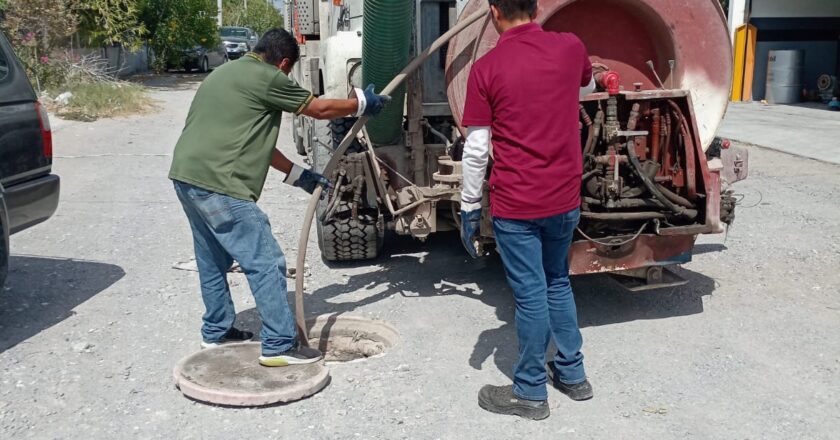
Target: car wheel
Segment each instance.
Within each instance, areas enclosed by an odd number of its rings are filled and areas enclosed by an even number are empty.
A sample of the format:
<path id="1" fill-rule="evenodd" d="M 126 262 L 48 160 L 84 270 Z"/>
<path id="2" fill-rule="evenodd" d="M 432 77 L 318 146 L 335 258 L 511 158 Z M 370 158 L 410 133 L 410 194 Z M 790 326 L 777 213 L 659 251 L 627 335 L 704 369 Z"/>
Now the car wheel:
<path id="1" fill-rule="evenodd" d="M 209 68 L 209 62 L 206 56 L 201 61 L 200 67 L 199 69 L 201 73 L 208 73 L 210 69 Z"/>

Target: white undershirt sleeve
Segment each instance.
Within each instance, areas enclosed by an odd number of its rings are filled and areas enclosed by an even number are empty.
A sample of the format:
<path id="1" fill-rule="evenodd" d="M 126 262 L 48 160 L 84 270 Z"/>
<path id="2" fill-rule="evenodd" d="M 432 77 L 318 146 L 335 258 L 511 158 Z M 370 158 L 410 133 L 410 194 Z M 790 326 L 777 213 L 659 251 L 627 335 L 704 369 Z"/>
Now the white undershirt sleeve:
<path id="1" fill-rule="evenodd" d="M 587 95 L 595 91 L 596 89 L 596 85 L 594 77 L 594 75 L 588 86 L 580 88 L 580 97 L 579 95 L 580 100 L 584 99 Z"/>
<path id="2" fill-rule="evenodd" d="M 472 211 L 481 208 L 481 202 L 483 194 L 483 185 L 487 167 L 490 147 L 490 127 L 482 126 L 484 127 L 468 127 L 467 132 L 467 136 L 462 157 L 463 187 L 461 197 L 462 202 L 461 211 Z"/>

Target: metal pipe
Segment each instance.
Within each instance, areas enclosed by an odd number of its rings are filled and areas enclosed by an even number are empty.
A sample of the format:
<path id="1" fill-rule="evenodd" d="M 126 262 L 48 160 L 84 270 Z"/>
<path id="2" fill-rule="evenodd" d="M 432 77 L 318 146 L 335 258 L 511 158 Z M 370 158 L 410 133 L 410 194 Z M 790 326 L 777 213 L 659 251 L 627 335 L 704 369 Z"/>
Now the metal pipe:
<path id="1" fill-rule="evenodd" d="M 656 79 L 659 84 L 661 89 L 665 90 L 665 86 L 659 75 L 656 70 L 654 64 L 652 60 L 648 60 L 646 63 L 649 68 L 654 75 Z"/>
<path id="2" fill-rule="evenodd" d="M 657 200 L 629 198 L 618 200 L 613 202 L 613 207 L 626 209 L 631 208 L 656 208 L 660 209 L 664 208 L 663 204 Z M 598 199 L 590 197 L 584 197 L 583 201 L 588 204 L 598 206 L 603 206 L 603 202 Z"/>
<path id="3" fill-rule="evenodd" d="M 691 131 L 688 122 L 679 106 L 672 100 L 667 101 L 672 108 L 679 120 L 680 131 L 683 137 L 683 142 L 685 150 L 686 172 L 686 186 L 689 197 L 695 198 L 696 193 L 696 183 L 694 179 L 695 172 L 694 168 L 695 164 L 695 144 L 694 139 L 691 135 Z"/>
<path id="4" fill-rule="evenodd" d="M 391 93 L 399 87 L 411 73 L 417 69 L 434 53 L 458 34 L 480 19 L 487 16 L 487 8 L 482 9 L 465 18 L 436 40 L 425 50 L 415 58 L 383 89 L 381 93 L 387 95 Z M 304 216 L 304 221 L 298 244 L 297 267 L 302 269 L 304 267 L 309 236 L 317 205 L 323 190 L 322 186 L 316 186 Z M 304 277 L 297 276 L 295 286 L 295 316 L 298 339 L 303 346 L 309 346 L 305 320 L 304 308 L 303 303 Z M 369 117 L 361 117 L 356 122 L 335 151 L 321 174 L 329 175 L 335 167 L 361 129 L 368 121 Z"/>
<path id="5" fill-rule="evenodd" d="M 591 149 L 594 141 L 594 126 L 593 122 L 591 118 L 586 111 L 583 105 L 579 105 L 580 116 L 583 123 L 587 128 L 587 139 L 584 148 L 583 147 L 584 154 L 588 154 L 587 152 Z"/>
<path id="6" fill-rule="evenodd" d="M 666 219 L 665 214 L 660 212 L 640 212 L 618 213 L 600 213 L 590 212 L 581 212 L 581 217 L 592 220 L 611 221 L 628 221 L 643 220 L 662 219 Z"/>
<path id="7" fill-rule="evenodd" d="M 435 136 L 442 140 L 446 148 L 448 153 L 451 148 L 452 144 L 448 138 L 439 131 L 434 128 L 427 120 L 424 120 L 420 123 L 423 125 Z"/>
<path id="8" fill-rule="evenodd" d="M 659 163 L 661 132 L 660 109 L 656 108 L 651 110 L 651 158 L 654 162 Z"/>
<path id="9" fill-rule="evenodd" d="M 593 154 L 595 147 L 600 136 L 605 117 L 603 110 L 599 109 L 596 115 L 594 123 L 594 130 L 593 141 L 587 150 L 584 151 L 584 154 L 587 155 Z"/>

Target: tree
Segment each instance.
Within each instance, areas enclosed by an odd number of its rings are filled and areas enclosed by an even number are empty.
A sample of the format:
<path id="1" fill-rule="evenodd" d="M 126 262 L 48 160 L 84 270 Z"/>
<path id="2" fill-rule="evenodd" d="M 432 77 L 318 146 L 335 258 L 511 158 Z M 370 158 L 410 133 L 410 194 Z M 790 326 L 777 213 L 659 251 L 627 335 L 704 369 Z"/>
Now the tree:
<path id="1" fill-rule="evenodd" d="M 76 29 L 77 17 L 74 13 L 70 4 L 64 0 L 5 0 L 3 14 L 5 18 L 0 25 L 14 47 L 19 59 L 27 70 L 27 75 L 39 91 L 56 80 L 50 66 L 51 57 L 56 47 L 66 42 Z"/>
<path id="2" fill-rule="evenodd" d="M 5 0 L 5 19 L 2 24 L 2 28 L 6 31 L 7 37 L 16 45 L 25 45 L 36 48 L 40 54 L 49 55 L 53 47 L 65 41 L 76 30 L 77 18 L 70 4 L 64 0 Z"/>
<path id="3" fill-rule="evenodd" d="M 249 27 L 260 35 L 272 28 L 283 26 L 283 17 L 275 7 L 264 0 L 251 0 L 247 1 L 247 11 L 245 8 L 245 0 L 223 0 L 223 24 L 226 26 L 242 26 Z"/>
<path id="4" fill-rule="evenodd" d="M 76 0 L 75 9 L 79 18 L 79 29 L 90 45 L 114 45 L 119 44 L 136 50 L 142 43 L 142 38 L 147 32 L 145 25 L 140 20 L 140 6 L 137 0 Z"/>
<path id="5" fill-rule="evenodd" d="M 217 12 L 216 0 L 144 0 L 140 15 L 142 23 L 147 30 L 150 37 L 149 43 L 155 53 L 156 57 L 154 66 L 156 70 L 163 70 L 167 65 L 174 66 L 182 66 L 182 51 L 201 45 L 207 47 L 213 47 L 219 44 L 219 38 L 216 20 Z"/>

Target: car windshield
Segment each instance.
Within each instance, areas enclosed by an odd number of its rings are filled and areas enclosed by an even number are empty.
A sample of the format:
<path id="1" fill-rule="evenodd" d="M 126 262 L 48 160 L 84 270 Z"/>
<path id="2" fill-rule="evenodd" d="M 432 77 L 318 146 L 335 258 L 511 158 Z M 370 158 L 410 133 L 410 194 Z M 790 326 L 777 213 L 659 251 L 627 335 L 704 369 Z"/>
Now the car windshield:
<path id="1" fill-rule="evenodd" d="M 221 37 L 235 37 L 248 38 L 248 30 L 241 28 L 223 28 L 221 31 Z"/>

